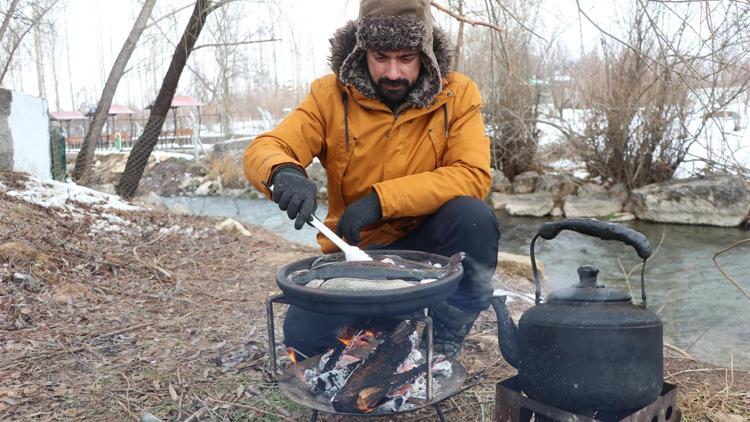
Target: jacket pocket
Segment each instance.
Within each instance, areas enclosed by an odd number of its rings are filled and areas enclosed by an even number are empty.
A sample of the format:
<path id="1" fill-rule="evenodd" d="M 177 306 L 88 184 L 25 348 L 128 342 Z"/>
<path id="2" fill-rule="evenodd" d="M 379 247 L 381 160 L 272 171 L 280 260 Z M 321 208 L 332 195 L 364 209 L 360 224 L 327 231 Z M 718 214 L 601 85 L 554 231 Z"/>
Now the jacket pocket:
<path id="1" fill-rule="evenodd" d="M 435 156 L 436 167 L 441 167 L 443 164 L 443 156 L 446 148 L 447 140 L 445 134 L 444 125 L 440 124 L 441 125 L 434 125 L 428 129 L 428 135 L 434 148 Z"/>

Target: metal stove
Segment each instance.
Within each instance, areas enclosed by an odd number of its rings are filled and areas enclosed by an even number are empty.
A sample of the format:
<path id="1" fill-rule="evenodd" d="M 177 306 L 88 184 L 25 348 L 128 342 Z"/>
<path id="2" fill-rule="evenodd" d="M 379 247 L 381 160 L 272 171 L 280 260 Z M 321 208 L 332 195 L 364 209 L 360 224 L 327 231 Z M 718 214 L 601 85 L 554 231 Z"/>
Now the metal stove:
<path id="1" fill-rule="evenodd" d="M 539 422 L 550 422 L 554 421 L 567 422 L 676 422 L 680 420 L 680 413 L 677 408 L 676 398 L 677 394 L 677 386 L 664 382 L 661 395 L 653 402 L 637 410 L 617 413 L 609 413 L 580 411 L 574 412 L 553 407 L 534 400 L 522 393 L 517 375 L 496 384 L 495 422 L 529 422 L 533 420 Z"/>

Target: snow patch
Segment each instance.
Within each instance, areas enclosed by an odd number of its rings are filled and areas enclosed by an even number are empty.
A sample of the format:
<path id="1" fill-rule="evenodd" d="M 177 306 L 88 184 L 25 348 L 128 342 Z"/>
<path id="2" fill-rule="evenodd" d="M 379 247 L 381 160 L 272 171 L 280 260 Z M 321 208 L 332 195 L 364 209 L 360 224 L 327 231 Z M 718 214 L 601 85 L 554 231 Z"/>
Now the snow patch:
<path id="1" fill-rule="evenodd" d="M 7 195 L 47 208 L 63 208 L 72 211 L 77 208 L 68 203 L 72 201 L 88 205 L 98 209 L 112 209 L 126 211 L 143 211 L 143 208 L 134 206 L 124 201 L 118 196 L 104 193 L 72 183 L 64 183 L 52 180 L 44 180 L 31 176 L 25 183 L 27 189 L 20 191 L 7 191 Z"/>

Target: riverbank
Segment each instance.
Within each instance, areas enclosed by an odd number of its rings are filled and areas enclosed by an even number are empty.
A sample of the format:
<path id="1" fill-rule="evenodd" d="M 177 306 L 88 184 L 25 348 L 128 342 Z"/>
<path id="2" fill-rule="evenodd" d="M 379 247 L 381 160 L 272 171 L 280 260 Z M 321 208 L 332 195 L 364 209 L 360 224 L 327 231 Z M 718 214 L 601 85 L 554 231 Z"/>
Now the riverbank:
<path id="1" fill-rule="evenodd" d="M 69 185 L 39 186 L 23 197 L 11 192 L 30 192 L 29 183 L 23 175 L 0 173 L 0 333 L 0 420 L 139 419 L 145 411 L 165 420 L 183 420 L 198 413 L 204 419 L 296 420 L 309 414 L 281 396 L 268 380 L 264 302 L 267 295 L 276 291 L 275 270 L 283 264 L 317 253 L 314 249 L 290 243 L 257 226 L 245 226 L 250 235 L 217 229 L 220 220 L 133 209 L 113 198 Z M 750 418 L 750 372 L 705 364 L 666 346 L 666 380 L 680 386 L 680 401 L 685 420 L 716 420 L 739 421 Z M 486 371 L 477 386 L 444 404 L 448 420 L 472 420 L 491 416 L 495 383 L 515 372 L 498 355 L 494 315 L 485 311 L 467 341 L 463 358 L 470 372 Z M 497 287 L 520 294 L 532 292 L 529 282 L 500 269 L 496 278 Z M 530 304 L 520 298 L 512 304 L 516 317 Z M 45 201 L 38 193 L 47 192 Z"/>

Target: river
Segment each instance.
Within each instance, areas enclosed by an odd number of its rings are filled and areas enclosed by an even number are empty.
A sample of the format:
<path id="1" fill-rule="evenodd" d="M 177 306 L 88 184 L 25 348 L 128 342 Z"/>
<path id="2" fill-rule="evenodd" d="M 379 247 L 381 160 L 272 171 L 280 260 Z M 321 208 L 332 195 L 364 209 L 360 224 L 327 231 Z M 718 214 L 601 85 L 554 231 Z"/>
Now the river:
<path id="1" fill-rule="evenodd" d="M 738 228 L 721 228 L 701 226 L 665 225 L 636 221 L 626 224 L 647 236 L 655 249 L 663 241 L 646 268 L 646 286 L 649 308 L 659 313 L 664 323 L 664 341 L 686 351 L 696 358 L 720 365 L 750 368 L 750 302 L 718 270 L 712 262 L 713 254 L 737 241 L 750 237 L 750 233 Z M 554 289 L 577 282 L 576 270 L 579 265 L 594 264 L 600 269 L 600 281 L 610 287 L 628 289 L 618 258 L 627 272 L 640 262 L 633 249 L 621 243 L 601 240 L 571 232 L 562 232 L 554 241 L 537 240 L 537 257 L 544 263 L 547 288 Z M 245 223 L 260 225 L 293 242 L 315 245 L 315 230 L 309 226 L 297 231 L 285 215 L 271 201 L 217 197 L 173 197 L 164 199 L 169 208 L 181 203 L 197 215 L 234 218 Z M 528 255 L 530 242 L 542 222 L 550 221 L 542 218 L 510 217 L 500 212 L 498 216 L 502 228 L 501 251 Z M 747 246 L 741 246 L 717 258 L 725 271 L 746 289 L 750 289 L 750 253 Z M 635 270 L 630 278 L 633 294 L 639 302 L 640 271 Z M 325 215 L 325 205 L 320 205 L 317 215 Z"/>

